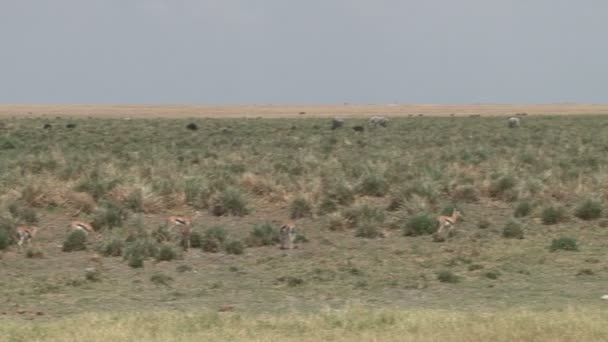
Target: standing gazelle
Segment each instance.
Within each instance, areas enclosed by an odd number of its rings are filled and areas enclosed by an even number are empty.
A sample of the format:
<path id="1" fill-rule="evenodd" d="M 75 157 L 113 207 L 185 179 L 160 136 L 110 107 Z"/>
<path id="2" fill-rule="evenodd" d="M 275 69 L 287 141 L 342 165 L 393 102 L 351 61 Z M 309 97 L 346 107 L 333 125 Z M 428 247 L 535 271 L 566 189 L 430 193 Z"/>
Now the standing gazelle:
<path id="1" fill-rule="evenodd" d="M 439 224 L 439 228 L 437 232 L 438 235 L 441 235 L 443 231 L 447 228 L 449 233 L 450 232 L 451 232 L 458 218 L 462 216 L 461 212 L 454 208 L 451 216 L 439 216 L 437 220 Z"/>
<path id="2" fill-rule="evenodd" d="M 281 226 L 279 230 L 280 246 L 281 249 L 294 249 L 294 242 L 296 237 L 295 222 L 289 221 Z"/>
<path id="3" fill-rule="evenodd" d="M 181 243 L 183 247 L 186 252 L 190 247 L 190 241 L 192 230 L 192 220 L 190 217 L 182 216 L 169 216 L 166 221 L 167 226 L 173 230 L 178 232 L 181 238 Z M 195 215 L 196 216 L 200 213 L 196 212 Z"/>
<path id="4" fill-rule="evenodd" d="M 29 244 L 30 244 L 32 239 L 36 234 L 39 228 L 34 226 L 20 226 L 16 228 L 16 231 L 18 239 L 18 246 L 22 246 L 25 241 Z"/>

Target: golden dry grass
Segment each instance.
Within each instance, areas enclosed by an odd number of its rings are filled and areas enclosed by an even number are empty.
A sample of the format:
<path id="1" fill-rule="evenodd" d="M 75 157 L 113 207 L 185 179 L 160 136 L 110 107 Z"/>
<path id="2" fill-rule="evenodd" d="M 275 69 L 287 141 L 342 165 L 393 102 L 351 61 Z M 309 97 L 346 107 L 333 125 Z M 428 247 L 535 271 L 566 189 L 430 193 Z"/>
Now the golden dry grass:
<path id="1" fill-rule="evenodd" d="M 542 341 L 563 342 L 570 341 L 604 341 L 608 338 L 607 311 L 598 309 L 572 308 L 561 311 L 536 312 L 516 309 L 498 312 L 469 312 L 442 310 L 374 310 L 350 308 L 342 311 L 328 311 L 312 314 L 252 315 L 233 313 L 187 313 L 171 311 L 100 314 L 85 314 L 57 320 L 26 323 L 18 320 L 0 320 L 0 341 L 104 341 L 320 341 L 439 341 L 443 342 L 456 341 L 481 342 Z"/>
<path id="2" fill-rule="evenodd" d="M 366 117 L 372 115 L 405 116 L 422 114 L 429 116 L 465 116 L 473 114 L 480 114 L 484 116 L 507 115 L 523 112 L 534 115 L 608 114 L 608 105 L 602 104 L 589 104 L 566 103 L 562 104 L 531 104 L 525 105 L 503 104 L 473 104 L 451 105 L 421 104 L 378 104 L 356 105 L 343 104 L 339 105 L 93 105 L 71 105 L 67 104 L 47 105 L 19 104 L 0 104 L 0 117 L 25 116 L 44 116 L 97 117 L 118 118 L 125 117 L 140 118 L 144 117 L 151 118 L 222 117 L 257 117 L 278 118 L 301 117 L 330 117 L 336 115 L 352 117 Z"/>

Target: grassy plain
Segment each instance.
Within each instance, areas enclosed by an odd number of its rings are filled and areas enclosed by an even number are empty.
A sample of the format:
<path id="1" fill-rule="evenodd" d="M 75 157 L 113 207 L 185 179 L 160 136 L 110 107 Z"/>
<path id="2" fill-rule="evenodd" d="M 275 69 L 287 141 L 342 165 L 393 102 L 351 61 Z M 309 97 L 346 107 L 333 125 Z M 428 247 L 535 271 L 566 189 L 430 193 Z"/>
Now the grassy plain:
<path id="1" fill-rule="evenodd" d="M 112 118 L 38 117 L 27 118 L 4 118 L 0 130 L 0 229 L 10 234 L 17 224 L 34 223 L 41 228 L 31 247 L 5 246 L 0 253 L 0 335 L 16 340 L 69 340 L 86 333 L 128 340 L 156 331 L 160 339 L 176 329 L 185 329 L 183 340 L 224 336 L 223 340 L 324 339 L 345 340 L 353 336 L 383 340 L 500 340 L 565 340 L 575 335 L 585 340 L 602 340 L 608 331 L 596 322 L 605 321 L 607 269 L 608 221 L 604 205 L 608 197 L 608 116 L 526 116 L 520 129 L 507 129 L 505 117 L 392 117 L 388 127 L 370 128 L 363 118 L 347 118 L 345 127 L 333 131 L 327 118 L 166 118 L 121 120 Z M 159 239 L 165 214 L 195 214 L 195 229 L 206 243 L 219 243 L 218 253 L 205 252 L 199 246 L 183 253 L 176 238 Z M 266 223 L 274 227 L 294 216 L 302 237 L 296 250 L 282 251 L 272 241 L 266 246 L 251 232 Z M 76 218 L 95 222 L 101 237 L 89 237 L 84 251 L 62 252 L 70 219 Z M 465 213 L 454 235 L 436 240 L 424 226 L 424 220 L 449 211 L 455 206 Z M 219 230 L 246 246 L 243 254 L 228 254 L 222 244 L 204 234 Z M 135 245 L 151 248 L 140 269 L 131 267 L 132 254 L 142 253 Z M 177 253 L 174 260 L 158 261 L 163 246 Z M 122 246 L 115 256 L 94 256 L 111 250 L 112 243 Z M 354 125 L 366 126 L 362 134 L 351 130 Z M 89 266 L 97 269 L 94 277 L 84 273 Z M 186 130 L 187 123 L 197 123 L 199 130 Z M 232 312 L 215 313 L 221 306 Z"/>

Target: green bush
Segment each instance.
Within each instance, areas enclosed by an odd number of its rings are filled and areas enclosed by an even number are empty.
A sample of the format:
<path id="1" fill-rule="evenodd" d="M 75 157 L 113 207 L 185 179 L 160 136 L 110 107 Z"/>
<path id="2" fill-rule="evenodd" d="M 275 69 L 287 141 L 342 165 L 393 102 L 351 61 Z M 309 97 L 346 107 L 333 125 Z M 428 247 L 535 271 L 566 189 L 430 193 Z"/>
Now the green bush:
<path id="1" fill-rule="evenodd" d="M 162 273 L 156 273 L 151 276 L 150 279 L 151 282 L 157 285 L 161 285 L 168 286 L 173 280 L 174 279 L 170 276 L 166 275 Z"/>
<path id="2" fill-rule="evenodd" d="M 502 236 L 506 238 L 521 239 L 525 238 L 524 237 L 524 231 L 521 224 L 517 221 L 513 219 L 512 219 L 508 221 L 507 222 L 504 227 L 502 232 Z"/>
<path id="3" fill-rule="evenodd" d="M 290 206 L 290 215 L 292 219 L 295 219 L 312 216 L 312 207 L 309 201 L 302 197 L 296 197 Z"/>
<path id="4" fill-rule="evenodd" d="M 490 187 L 490 195 L 493 197 L 499 197 L 506 193 L 510 190 L 514 188 L 516 184 L 515 178 L 509 175 L 506 175 L 499 178 L 492 183 Z"/>
<path id="5" fill-rule="evenodd" d="M 38 218 L 35 210 L 29 207 L 27 207 L 20 203 L 16 202 L 13 202 L 8 205 L 7 209 L 14 218 L 24 222 L 31 225 L 38 223 Z"/>
<path id="6" fill-rule="evenodd" d="M 223 226 L 216 225 L 209 228 L 205 231 L 201 242 L 201 246 L 202 250 L 206 252 L 215 253 L 219 252 L 226 241 L 227 237 L 227 234 Z"/>
<path id="7" fill-rule="evenodd" d="M 576 239 L 569 237 L 563 237 L 556 239 L 552 240 L 552 242 L 549 248 L 552 251 L 562 250 L 569 251 L 578 251 L 579 249 Z"/>
<path id="8" fill-rule="evenodd" d="M 356 228 L 355 235 L 357 237 L 366 238 L 370 239 L 375 238 L 382 236 L 382 232 L 378 229 L 376 225 L 370 222 L 363 222 L 359 224 L 358 224 Z"/>
<path id="9" fill-rule="evenodd" d="M 147 238 L 139 238 L 141 239 L 136 239 L 126 245 L 124 253 L 123 258 L 129 261 L 128 262 L 129 266 L 136 268 L 143 267 L 144 263 L 144 260 L 150 257 L 156 257 L 159 253 L 159 248 L 157 243 Z"/>
<path id="10" fill-rule="evenodd" d="M 238 189 L 231 187 L 227 187 L 226 189 L 213 197 L 210 204 L 211 213 L 216 216 L 221 216 L 229 214 L 236 216 L 244 216 L 248 214 L 249 210 L 247 206 L 247 201 L 245 197 Z"/>
<path id="11" fill-rule="evenodd" d="M 369 205 L 362 205 L 360 206 L 348 208 L 342 211 L 342 216 L 348 223 L 352 227 L 356 227 L 362 224 L 369 223 L 381 224 L 385 221 L 385 216 L 384 211 L 378 208 L 367 206 Z"/>
<path id="12" fill-rule="evenodd" d="M 362 195 L 381 197 L 385 196 L 389 190 L 389 185 L 386 179 L 379 175 L 372 173 L 368 173 L 362 178 L 357 188 L 358 193 Z"/>
<path id="13" fill-rule="evenodd" d="M 278 229 L 271 224 L 266 222 L 267 223 L 260 223 L 254 224 L 252 230 L 246 240 L 246 244 L 251 247 L 273 245 L 279 242 L 279 236 Z"/>
<path id="14" fill-rule="evenodd" d="M 227 254 L 240 255 L 244 253 L 244 246 L 242 242 L 240 241 L 235 240 L 227 243 L 224 247 L 225 250 Z"/>
<path id="15" fill-rule="evenodd" d="M 113 257 L 122 256 L 124 249 L 124 243 L 121 239 L 117 238 L 111 238 L 111 239 L 104 242 L 100 248 L 99 252 L 104 256 L 109 257 Z"/>
<path id="16" fill-rule="evenodd" d="M 6 228 L 2 227 L 0 227 L 0 250 L 3 250 L 7 248 L 11 244 L 12 240 L 11 235 L 12 235 Z"/>
<path id="17" fill-rule="evenodd" d="M 444 270 L 437 273 L 437 278 L 440 282 L 451 283 L 456 283 L 460 281 L 460 277 L 459 277 L 450 271 L 448 270 Z"/>
<path id="18" fill-rule="evenodd" d="M 160 247 L 159 251 L 156 257 L 157 261 L 169 261 L 173 260 L 177 257 L 177 253 L 172 247 L 167 245 L 162 245 L 164 246 Z"/>
<path id="19" fill-rule="evenodd" d="M 71 232 L 63 243 L 62 250 L 65 252 L 69 252 L 86 250 L 86 242 L 87 236 L 85 232 L 81 230 L 76 230 Z"/>
<path id="20" fill-rule="evenodd" d="M 426 213 L 421 213 L 413 216 L 408 219 L 403 229 L 404 235 L 409 236 L 431 235 L 437 231 L 437 222 L 435 218 L 431 215 Z"/>
<path id="21" fill-rule="evenodd" d="M 564 220 L 565 216 L 563 207 L 551 206 L 550 206 L 545 208 L 542 212 L 541 217 L 543 224 L 548 225 L 556 224 Z"/>
<path id="22" fill-rule="evenodd" d="M 190 247 L 195 248 L 201 248 L 202 244 L 203 238 L 202 234 L 197 231 L 193 231 L 190 235 Z"/>
<path id="23" fill-rule="evenodd" d="M 532 204 L 528 201 L 522 201 L 517 204 L 517 205 L 514 211 L 514 217 L 524 217 L 529 215 L 532 210 Z"/>
<path id="24" fill-rule="evenodd" d="M 111 229 L 122 226 L 124 220 L 127 216 L 127 212 L 118 204 L 113 202 L 104 202 L 102 206 L 95 211 L 92 223 L 92 226 L 99 230 L 99 229 L 106 228 Z"/>
<path id="25" fill-rule="evenodd" d="M 586 220 L 591 220 L 596 219 L 601 217 L 602 209 L 602 203 L 599 201 L 591 199 L 587 199 L 578 206 L 575 211 L 575 216 L 581 219 Z"/>

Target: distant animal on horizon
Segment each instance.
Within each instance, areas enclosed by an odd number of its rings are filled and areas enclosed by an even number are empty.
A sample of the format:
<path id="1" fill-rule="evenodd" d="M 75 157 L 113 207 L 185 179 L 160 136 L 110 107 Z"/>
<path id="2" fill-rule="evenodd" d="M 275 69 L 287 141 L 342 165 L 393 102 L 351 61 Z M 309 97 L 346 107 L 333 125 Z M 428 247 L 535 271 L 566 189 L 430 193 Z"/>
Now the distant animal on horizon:
<path id="1" fill-rule="evenodd" d="M 369 119 L 369 124 L 373 126 L 374 127 L 380 126 L 384 127 L 387 127 L 389 120 L 388 118 L 381 116 L 374 116 Z"/>
<path id="2" fill-rule="evenodd" d="M 515 128 L 520 127 L 521 123 L 520 118 L 516 117 L 510 117 L 508 120 L 508 127 L 511 128 Z"/>

